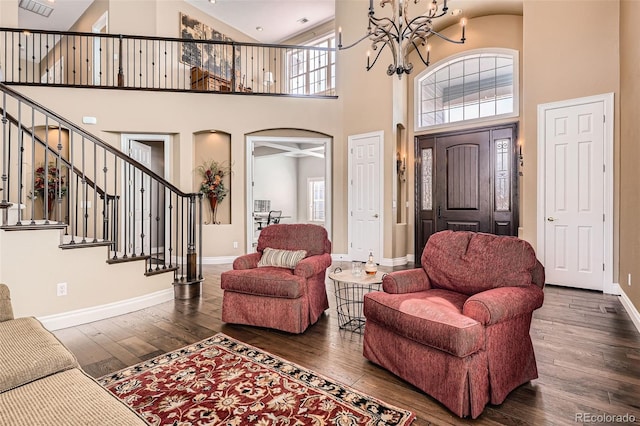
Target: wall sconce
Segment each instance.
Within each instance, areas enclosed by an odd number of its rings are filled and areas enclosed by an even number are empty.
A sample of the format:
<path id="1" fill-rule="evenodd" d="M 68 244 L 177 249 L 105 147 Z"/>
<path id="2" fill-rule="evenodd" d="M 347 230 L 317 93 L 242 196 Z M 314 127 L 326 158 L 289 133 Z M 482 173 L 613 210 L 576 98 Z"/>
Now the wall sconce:
<path id="1" fill-rule="evenodd" d="M 396 161 L 396 165 L 397 169 L 398 177 L 401 182 L 405 182 L 406 180 L 406 157 L 401 158 L 400 152 L 397 152 Z"/>
<path id="2" fill-rule="evenodd" d="M 520 166 L 521 169 L 522 169 L 524 164 L 522 150 L 522 141 L 519 141 L 518 144 L 518 158 Z M 522 170 L 520 170 L 519 173 L 520 176 L 523 176 L 523 174 Z"/>

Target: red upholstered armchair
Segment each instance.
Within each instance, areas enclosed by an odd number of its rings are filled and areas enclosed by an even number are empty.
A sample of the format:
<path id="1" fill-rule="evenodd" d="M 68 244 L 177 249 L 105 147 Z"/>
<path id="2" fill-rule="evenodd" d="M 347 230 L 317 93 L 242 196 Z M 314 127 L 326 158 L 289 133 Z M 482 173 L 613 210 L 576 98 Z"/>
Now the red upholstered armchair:
<path id="1" fill-rule="evenodd" d="M 329 308 L 325 283 L 326 270 L 331 264 L 331 245 L 325 227 L 309 224 L 275 224 L 264 228 L 261 232 L 258 241 L 257 252 L 239 257 L 233 262 L 233 270 L 221 273 L 221 286 L 223 290 L 222 317 L 223 322 L 267 327 L 294 333 L 301 333 L 317 321 L 324 311 Z"/>
<path id="2" fill-rule="evenodd" d="M 383 291 L 365 294 L 363 311 L 366 318 L 364 337 L 364 356 L 419 388 L 439 401 L 460 417 L 479 417 L 487 403 L 501 404 L 513 389 L 538 377 L 534 352 L 529 332 L 533 311 L 543 304 L 544 268 L 536 258 L 533 248 L 526 241 L 516 238 L 468 232 L 442 231 L 431 236 L 421 256 L 422 268 L 392 272 L 383 279 Z"/>

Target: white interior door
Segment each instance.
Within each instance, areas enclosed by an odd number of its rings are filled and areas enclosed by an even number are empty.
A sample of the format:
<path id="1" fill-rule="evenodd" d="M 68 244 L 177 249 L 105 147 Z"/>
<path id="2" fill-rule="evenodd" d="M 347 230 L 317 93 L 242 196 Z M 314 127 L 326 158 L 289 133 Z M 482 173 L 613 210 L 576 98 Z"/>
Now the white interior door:
<path id="1" fill-rule="evenodd" d="M 149 255 L 151 251 L 149 234 L 151 236 L 150 227 L 151 219 L 150 214 L 151 210 L 150 195 L 152 192 L 150 177 L 139 170 L 127 167 L 128 192 L 127 196 L 128 202 L 129 217 L 131 217 L 131 240 L 135 247 L 134 253 L 139 254 L 143 253 Z M 130 139 L 128 156 L 151 169 L 151 147 L 136 141 Z M 142 234 L 147 235 L 143 248 Z"/>
<path id="2" fill-rule="evenodd" d="M 603 291 L 605 266 L 605 107 L 602 101 L 544 109 L 544 260 L 547 283 Z"/>
<path id="3" fill-rule="evenodd" d="M 383 243 L 382 238 L 382 181 L 383 170 L 380 155 L 384 135 L 382 131 L 368 134 L 349 136 L 349 257 L 353 260 L 366 261 L 371 251 L 376 262 L 381 263 Z"/>

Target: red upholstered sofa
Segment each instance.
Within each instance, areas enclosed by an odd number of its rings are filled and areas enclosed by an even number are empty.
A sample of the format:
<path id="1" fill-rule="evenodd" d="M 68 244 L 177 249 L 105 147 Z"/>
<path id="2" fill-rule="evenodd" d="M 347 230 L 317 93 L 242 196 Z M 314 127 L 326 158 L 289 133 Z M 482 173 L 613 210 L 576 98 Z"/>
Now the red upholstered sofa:
<path id="1" fill-rule="evenodd" d="M 421 256 L 422 268 L 392 272 L 384 277 L 382 291 L 365 294 L 363 311 L 366 318 L 364 337 L 364 356 L 419 388 L 439 401 L 460 417 L 479 417 L 487 403 L 501 404 L 513 389 L 538 377 L 534 351 L 529 333 L 533 311 L 543 304 L 544 268 L 536 258 L 533 248 L 526 241 L 516 238 L 469 232 L 442 231 L 431 236 Z"/>
<path id="2" fill-rule="evenodd" d="M 275 224 L 264 228 L 261 232 L 258 241 L 257 252 L 238 257 L 233 264 L 233 270 L 221 273 L 221 286 L 223 290 L 222 317 L 223 322 L 267 327 L 294 333 L 301 333 L 317 321 L 324 311 L 329 308 L 325 284 L 326 270 L 331 264 L 331 246 L 325 227 L 309 224 Z M 262 256 L 269 249 L 295 251 L 302 250 L 306 251 L 303 258 L 293 268 L 259 265 L 262 258 L 264 263 L 267 257 L 277 259 L 277 256 Z M 275 262 L 265 262 L 271 264 Z"/>

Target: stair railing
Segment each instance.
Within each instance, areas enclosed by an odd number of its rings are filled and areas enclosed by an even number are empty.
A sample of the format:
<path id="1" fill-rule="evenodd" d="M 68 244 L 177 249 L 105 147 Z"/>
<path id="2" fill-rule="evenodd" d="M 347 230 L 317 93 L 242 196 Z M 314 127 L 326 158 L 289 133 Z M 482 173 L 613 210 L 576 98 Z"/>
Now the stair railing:
<path id="1" fill-rule="evenodd" d="M 202 280 L 202 194 L 184 192 L 144 165 L 66 119 L 19 93 L 0 83 L 2 132 L 0 208 L 4 208 L 2 228 L 10 230 L 59 228 L 64 230 L 59 247 L 66 249 L 103 245 L 108 247 L 108 263 L 144 260 L 146 275 L 174 272 L 174 282 L 193 282 Z"/>

